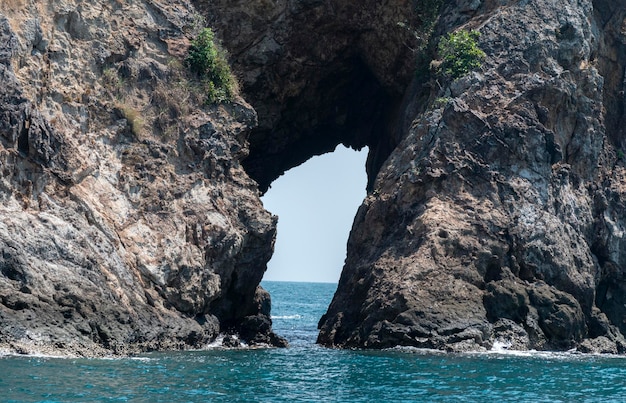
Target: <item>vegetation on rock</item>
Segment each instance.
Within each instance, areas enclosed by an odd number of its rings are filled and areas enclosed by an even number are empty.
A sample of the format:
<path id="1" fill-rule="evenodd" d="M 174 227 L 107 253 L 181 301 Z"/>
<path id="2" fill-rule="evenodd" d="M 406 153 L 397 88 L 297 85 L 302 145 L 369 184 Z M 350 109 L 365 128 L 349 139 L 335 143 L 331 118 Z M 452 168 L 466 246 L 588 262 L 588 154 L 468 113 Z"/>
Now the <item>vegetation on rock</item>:
<path id="1" fill-rule="evenodd" d="M 118 107 L 124 117 L 127 121 L 130 127 L 131 131 L 136 137 L 140 136 L 143 130 L 145 122 L 141 116 L 141 112 L 129 105 L 125 104 L 119 104 Z"/>
<path id="2" fill-rule="evenodd" d="M 236 87 L 236 80 L 232 74 L 224 53 L 216 44 L 213 31 L 209 28 L 204 28 L 190 46 L 185 63 L 187 67 L 201 79 L 206 88 L 208 103 L 217 103 L 231 100 L 235 93 Z"/>
<path id="3" fill-rule="evenodd" d="M 482 65 L 482 62 L 486 56 L 483 50 L 480 49 L 477 42 L 480 35 L 479 31 L 473 30 L 471 31 L 461 30 L 456 32 L 452 32 L 442 38 L 439 43 L 438 52 L 442 60 L 438 70 L 440 74 L 456 79 L 461 77 L 478 68 Z"/>

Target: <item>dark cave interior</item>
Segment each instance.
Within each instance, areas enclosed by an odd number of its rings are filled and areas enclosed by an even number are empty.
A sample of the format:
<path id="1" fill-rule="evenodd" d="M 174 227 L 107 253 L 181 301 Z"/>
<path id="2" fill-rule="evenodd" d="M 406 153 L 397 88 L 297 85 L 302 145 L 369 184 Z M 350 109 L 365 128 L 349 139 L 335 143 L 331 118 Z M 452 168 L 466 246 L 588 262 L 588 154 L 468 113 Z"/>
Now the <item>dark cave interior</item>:
<path id="1" fill-rule="evenodd" d="M 256 180 L 262 193 L 267 190 L 271 182 L 288 170 L 305 162 L 311 157 L 333 151 L 338 144 L 358 150 L 367 146 L 371 150 L 367 161 L 368 189 L 370 189 L 377 172 L 396 144 L 389 144 L 388 122 L 398 101 L 382 87 L 364 63 L 357 57 L 353 57 L 345 63 L 321 76 L 315 84 L 309 86 L 298 96 L 287 100 L 277 123 L 271 128 L 260 127 L 250 134 L 250 154 L 243 162 L 243 166 L 251 177 Z"/>

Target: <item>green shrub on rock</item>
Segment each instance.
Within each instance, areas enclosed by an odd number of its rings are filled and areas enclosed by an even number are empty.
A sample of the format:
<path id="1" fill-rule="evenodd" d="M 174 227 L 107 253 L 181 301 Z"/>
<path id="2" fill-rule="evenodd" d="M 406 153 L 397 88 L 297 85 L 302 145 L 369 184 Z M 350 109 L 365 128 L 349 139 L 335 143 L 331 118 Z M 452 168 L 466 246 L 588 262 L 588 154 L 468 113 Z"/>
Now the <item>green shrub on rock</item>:
<path id="1" fill-rule="evenodd" d="M 462 31 L 452 32 L 442 38 L 439 43 L 438 48 L 438 52 L 442 62 L 439 66 L 439 73 L 454 79 L 461 77 L 467 74 L 471 71 L 480 67 L 486 55 L 478 46 L 477 42 L 480 35 L 479 31 L 471 30 L 473 31 L 460 30 Z"/>
<path id="2" fill-rule="evenodd" d="M 202 80 L 204 84 L 208 103 L 216 103 L 231 100 L 235 93 L 236 89 L 236 81 L 232 74 L 224 53 L 215 43 L 213 31 L 209 28 L 204 28 L 190 46 L 185 61 L 185 65 Z"/>

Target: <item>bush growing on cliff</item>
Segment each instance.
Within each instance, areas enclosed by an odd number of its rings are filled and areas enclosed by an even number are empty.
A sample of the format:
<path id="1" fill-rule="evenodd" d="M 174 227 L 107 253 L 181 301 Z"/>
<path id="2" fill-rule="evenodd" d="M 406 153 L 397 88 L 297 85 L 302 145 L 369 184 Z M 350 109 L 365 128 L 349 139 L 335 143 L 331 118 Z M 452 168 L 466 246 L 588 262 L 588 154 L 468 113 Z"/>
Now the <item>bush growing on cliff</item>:
<path id="1" fill-rule="evenodd" d="M 212 103 L 216 103 L 231 100 L 235 93 L 236 87 L 236 81 L 232 74 L 224 53 L 215 43 L 213 31 L 209 28 L 204 28 L 190 46 L 185 60 L 185 64 L 193 73 L 197 74 L 204 84 L 207 95 L 207 102 Z"/>
<path id="2" fill-rule="evenodd" d="M 471 71 L 480 67 L 486 55 L 478 46 L 477 42 L 480 35 L 479 31 L 471 30 L 473 31 L 460 30 L 462 31 L 452 32 L 440 40 L 438 47 L 438 52 L 441 59 L 441 63 L 439 67 L 439 73 L 454 79 L 461 77 L 467 74 Z"/>

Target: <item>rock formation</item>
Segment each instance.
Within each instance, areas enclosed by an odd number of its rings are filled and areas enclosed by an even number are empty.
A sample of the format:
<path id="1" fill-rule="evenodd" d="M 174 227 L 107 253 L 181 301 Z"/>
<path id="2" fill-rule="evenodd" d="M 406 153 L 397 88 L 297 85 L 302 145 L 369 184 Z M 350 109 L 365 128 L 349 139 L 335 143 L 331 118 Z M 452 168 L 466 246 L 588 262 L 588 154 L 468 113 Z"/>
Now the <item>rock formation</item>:
<path id="1" fill-rule="evenodd" d="M 155 349 L 201 348 L 214 341 L 220 332 L 240 334 L 248 343 L 284 345 L 284 341 L 271 332 L 268 294 L 258 287 L 273 247 L 276 219 L 262 208 L 255 183 L 244 173 L 239 161 L 247 154 L 246 134 L 256 123 L 256 113 L 244 100 L 207 108 L 181 64 L 199 18 L 187 1 L 58 1 L 52 2 L 2 1 L 0 23 L 0 74 L 3 90 L 0 96 L 0 311 L 0 345 L 11 351 L 90 355 L 123 354 Z"/>
<path id="2" fill-rule="evenodd" d="M 405 345 L 459 351 L 489 349 L 496 340 L 517 349 L 579 349 L 583 351 L 624 352 L 626 328 L 624 305 L 624 167 L 621 130 L 624 108 L 624 58 L 626 3 L 599 1 L 532 1 L 468 2 L 468 13 L 458 14 L 462 2 L 451 2 L 442 14 L 440 30 L 476 29 L 481 33 L 479 45 L 488 54 L 482 68 L 454 81 L 441 79 L 428 90 L 417 88 L 407 97 L 420 97 L 419 91 L 429 91 L 426 110 L 406 117 L 412 124 L 379 173 L 372 191 L 358 212 L 349 241 L 347 261 L 334 299 L 321 324 L 320 343 L 333 346 L 378 348 Z"/>
<path id="3" fill-rule="evenodd" d="M 336 295 L 320 323 L 319 342 L 326 346 L 380 348 L 402 345 L 459 351 L 488 349 L 497 341 L 519 349 L 571 349 L 617 353 L 626 351 L 625 165 L 623 132 L 626 53 L 626 2 L 603 0 L 427 0 L 423 1 L 281 0 L 228 1 L 142 0 L 52 1 L 0 0 L 0 249 L 0 347 L 14 351 L 93 355 L 130 353 L 154 349 L 203 348 L 221 333 L 236 334 L 249 344 L 285 345 L 271 330 L 269 295 L 259 285 L 273 248 L 277 218 L 263 209 L 258 196 L 283 172 L 342 143 L 353 148 L 368 146 L 368 196 L 357 213 L 348 245 L 348 256 Z M 190 39 L 206 24 L 214 29 L 230 56 L 244 96 L 220 105 L 205 105 L 199 87 L 182 65 Z M 479 30 L 479 47 L 487 54 L 481 67 L 455 80 L 438 72 L 437 42 L 444 34 L 461 30 Z"/>
<path id="4" fill-rule="evenodd" d="M 374 0 L 358 2 L 344 0 L 334 1 L 305 0 L 249 1 L 218 1 L 196 1 L 209 22 L 221 35 L 231 55 L 231 61 L 239 72 L 246 99 L 254 106 L 259 115 L 259 124 L 250 139 L 250 155 L 243 163 L 246 170 L 258 183 L 263 193 L 271 182 L 287 170 L 304 162 L 312 156 L 332 151 L 340 142 L 357 150 L 367 145 L 371 151 L 367 169 L 371 180 L 398 141 L 394 136 L 388 136 L 390 115 L 397 112 L 397 107 L 415 70 L 415 56 L 411 48 L 417 45 L 412 33 L 400 24 L 419 25 L 419 19 L 411 10 L 410 1 L 394 0 L 382 3 Z"/>

